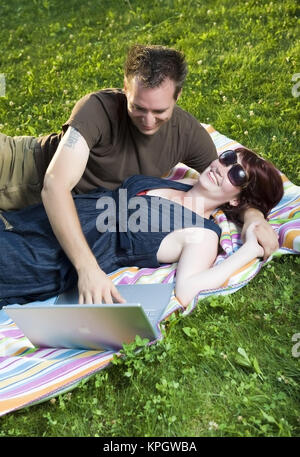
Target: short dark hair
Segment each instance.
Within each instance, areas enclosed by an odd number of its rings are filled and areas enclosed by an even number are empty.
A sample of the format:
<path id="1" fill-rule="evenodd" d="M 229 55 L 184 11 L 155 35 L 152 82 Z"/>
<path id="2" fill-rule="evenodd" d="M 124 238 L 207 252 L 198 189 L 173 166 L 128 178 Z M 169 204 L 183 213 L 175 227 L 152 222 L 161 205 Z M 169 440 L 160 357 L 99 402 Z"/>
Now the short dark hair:
<path id="1" fill-rule="evenodd" d="M 125 76 L 128 80 L 137 75 L 144 85 L 151 88 L 160 86 L 165 79 L 169 78 L 175 82 L 175 90 L 174 97 L 176 100 L 182 87 L 187 74 L 187 65 L 183 53 L 174 49 L 159 45 L 145 45 L 135 44 L 129 49 L 124 69 Z"/>

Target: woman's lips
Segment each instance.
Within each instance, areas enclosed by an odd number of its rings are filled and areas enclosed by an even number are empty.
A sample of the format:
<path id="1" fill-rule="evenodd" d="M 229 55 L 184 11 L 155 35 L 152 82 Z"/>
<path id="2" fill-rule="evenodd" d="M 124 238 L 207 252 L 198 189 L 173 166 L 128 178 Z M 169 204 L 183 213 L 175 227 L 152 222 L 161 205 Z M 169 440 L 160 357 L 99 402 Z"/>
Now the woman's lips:
<path id="1" fill-rule="evenodd" d="M 209 178 L 214 184 L 219 185 L 218 182 L 218 181 L 215 174 L 211 169 L 208 174 Z"/>

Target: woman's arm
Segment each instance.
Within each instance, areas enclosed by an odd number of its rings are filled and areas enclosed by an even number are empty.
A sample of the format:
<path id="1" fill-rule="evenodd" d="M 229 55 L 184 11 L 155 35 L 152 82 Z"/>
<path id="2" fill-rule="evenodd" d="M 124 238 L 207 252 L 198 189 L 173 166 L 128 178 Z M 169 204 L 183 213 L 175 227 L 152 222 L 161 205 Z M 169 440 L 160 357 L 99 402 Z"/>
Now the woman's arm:
<path id="1" fill-rule="evenodd" d="M 258 243 L 254 234 L 255 224 L 249 227 L 247 231 L 245 244 L 232 255 L 216 266 L 211 267 L 216 257 L 218 244 L 217 235 L 213 232 L 209 230 L 205 230 L 205 237 L 197 242 L 187 242 L 184 246 L 178 264 L 176 278 L 176 286 L 175 288 L 176 296 L 183 306 L 186 307 L 199 291 L 209 289 L 214 289 L 219 287 L 234 273 L 255 258 L 263 255 L 263 249 Z"/>

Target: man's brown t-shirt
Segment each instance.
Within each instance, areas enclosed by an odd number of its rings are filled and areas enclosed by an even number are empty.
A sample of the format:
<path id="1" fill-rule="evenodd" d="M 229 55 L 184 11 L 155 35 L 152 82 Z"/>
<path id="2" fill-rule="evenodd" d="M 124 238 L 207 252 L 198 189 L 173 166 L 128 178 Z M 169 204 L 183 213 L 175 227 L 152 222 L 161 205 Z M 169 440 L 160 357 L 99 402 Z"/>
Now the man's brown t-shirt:
<path id="1" fill-rule="evenodd" d="M 170 120 L 161 126 L 157 133 L 150 135 L 144 135 L 135 127 L 128 115 L 126 95 L 119 89 L 106 89 L 86 95 L 76 103 L 69 119 L 63 126 L 62 133 L 50 135 L 37 139 L 42 149 L 34 154 L 38 170 L 42 179 L 62 136 L 69 126 L 76 128 L 86 140 L 90 153 L 86 168 L 82 177 L 73 190 L 77 193 L 84 193 L 101 186 L 111 189 L 118 187 L 127 177 L 136 174 L 142 174 L 159 177 L 169 172 L 179 161 L 201 172 L 217 157 L 216 149 L 210 136 L 194 117 L 176 105 Z"/>

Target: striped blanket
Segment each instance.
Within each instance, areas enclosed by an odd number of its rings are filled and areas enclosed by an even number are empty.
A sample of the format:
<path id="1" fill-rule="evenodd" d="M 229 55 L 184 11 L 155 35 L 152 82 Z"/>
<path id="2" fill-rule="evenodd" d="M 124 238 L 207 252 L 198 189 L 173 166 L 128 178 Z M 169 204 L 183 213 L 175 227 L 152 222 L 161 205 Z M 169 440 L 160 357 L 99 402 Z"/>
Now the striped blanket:
<path id="1" fill-rule="evenodd" d="M 44 348 L 33 348 L 21 332 L 2 310 L 0 314 L 0 415 L 43 401 L 73 388 L 83 379 L 104 368 L 110 364 L 114 355 L 112 351 L 101 352 L 97 351 Z M 284 185 L 284 197 L 272 211 L 269 217 L 270 224 L 279 234 L 280 249 L 265 262 L 256 259 L 238 271 L 219 289 L 201 291 L 189 305 L 184 314 L 190 313 L 194 308 L 199 300 L 214 294 L 230 294 L 244 286 L 258 273 L 264 264 L 270 262 L 273 257 L 285 254 L 300 254 L 300 187 L 295 186 L 282 174 Z M 139 269 L 134 267 L 117 270 L 109 276 L 117 284 L 173 282 L 176 269 L 176 263 L 155 269 L 143 268 Z M 215 219 L 222 229 L 221 244 L 224 252 L 217 257 L 216 263 L 220 263 L 228 256 L 238 249 L 241 244 L 240 230 L 233 223 L 229 222 L 223 212 L 219 211 L 215 215 Z M 211 126 L 203 124 L 212 137 L 219 153 L 229 148 L 234 149 L 242 145 L 215 131 Z M 184 177 L 194 177 L 195 171 L 179 163 L 172 171 L 169 178 L 174 179 L 180 179 Z M 164 315 L 163 320 L 176 310 L 182 309 L 173 294 Z M 46 301 L 52 304 L 56 297 Z"/>

